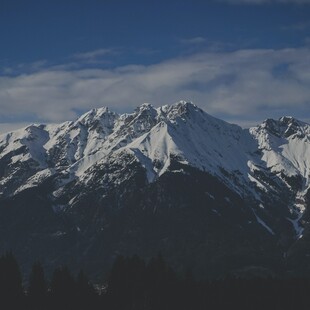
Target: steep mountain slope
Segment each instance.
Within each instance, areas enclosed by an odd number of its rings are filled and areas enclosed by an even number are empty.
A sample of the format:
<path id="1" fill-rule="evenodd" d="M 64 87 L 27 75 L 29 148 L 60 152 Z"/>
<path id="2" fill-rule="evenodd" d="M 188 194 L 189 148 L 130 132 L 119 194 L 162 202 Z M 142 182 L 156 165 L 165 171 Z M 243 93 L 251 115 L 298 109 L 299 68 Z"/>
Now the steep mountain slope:
<path id="1" fill-rule="evenodd" d="M 191 103 L 181 102 L 156 108 L 148 104 L 143 104 L 130 114 L 118 115 L 107 108 L 95 109 L 81 116 L 78 120 L 57 125 L 32 125 L 20 130 L 0 136 L 0 224 L 2 235 L 0 242 L 1 249 L 14 249 L 22 259 L 26 269 L 30 262 L 29 248 L 34 256 L 52 265 L 61 262 L 67 262 L 77 267 L 84 265 L 96 274 L 96 266 L 105 262 L 107 266 L 117 253 L 138 253 L 143 256 L 150 257 L 160 250 L 179 269 L 195 264 L 197 271 L 207 275 L 217 275 L 242 269 L 251 265 L 274 272 L 285 269 L 288 264 L 289 257 L 294 257 L 292 266 L 308 253 L 302 239 L 307 238 L 310 164 L 310 125 L 288 117 L 283 117 L 278 120 L 267 120 L 260 125 L 248 130 L 212 117 Z"/>

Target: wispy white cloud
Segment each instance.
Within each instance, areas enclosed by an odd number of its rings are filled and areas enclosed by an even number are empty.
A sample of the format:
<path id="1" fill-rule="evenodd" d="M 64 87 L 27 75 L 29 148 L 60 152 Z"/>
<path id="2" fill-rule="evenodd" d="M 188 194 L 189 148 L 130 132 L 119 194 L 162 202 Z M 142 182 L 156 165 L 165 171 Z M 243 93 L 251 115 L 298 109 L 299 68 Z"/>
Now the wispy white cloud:
<path id="1" fill-rule="evenodd" d="M 256 49 L 240 50 L 232 52 L 206 52 L 178 58 L 147 66 L 139 65 L 132 65 L 119 67 L 112 69 L 84 69 L 52 68 L 41 71 L 15 76 L 0 76 L 0 120 L 12 119 L 17 118 L 22 120 L 24 115 L 34 115 L 35 119 L 48 122 L 58 122 L 75 118 L 79 112 L 95 107 L 108 106 L 119 111 L 129 111 L 134 107 L 144 102 L 150 102 L 156 105 L 176 102 L 181 99 L 192 100 L 211 114 L 219 116 L 229 120 L 239 120 L 245 123 L 247 119 L 255 121 L 260 119 L 288 114 L 310 118 L 310 48 L 293 48 L 276 50 L 268 49 Z"/>
<path id="2" fill-rule="evenodd" d="M 77 53 L 74 55 L 73 56 L 74 59 L 81 61 L 85 61 L 89 62 L 98 61 L 96 60 L 101 59 L 103 58 L 101 57 L 114 55 L 119 53 L 116 49 L 108 48 L 101 48 L 103 49 L 99 49 L 91 51 L 79 53 Z"/>
<path id="3" fill-rule="evenodd" d="M 205 43 L 207 40 L 205 38 L 198 36 L 199 37 L 187 38 L 183 38 L 179 40 L 180 43 L 188 45 L 199 44 Z"/>
<path id="4" fill-rule="evenodd" d="M 14 66 L 5 66 L 0 69 L 0 73 L 2 70 L 2 74 L 12 75 L 24 72 L 30 73 L 31 72 L 36 72 L 46 67 L 48 63 L 46 60 L 39 60 L 34 62 L 28 63 L 20 63 Z"/>

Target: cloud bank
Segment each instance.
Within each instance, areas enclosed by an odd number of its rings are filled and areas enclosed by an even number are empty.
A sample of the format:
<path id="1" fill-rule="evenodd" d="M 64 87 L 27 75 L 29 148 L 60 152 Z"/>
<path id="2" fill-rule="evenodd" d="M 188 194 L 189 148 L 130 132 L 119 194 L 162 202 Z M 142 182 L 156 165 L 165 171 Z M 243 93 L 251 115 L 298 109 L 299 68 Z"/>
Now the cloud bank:
<path id="1" fill-rule="evenodd" d="M 242 121 L 257 120 L 276 115 L 294 114 L 305 119 L 310 119 L 310 49 L 305 48 L 274 50 L 269 49 L 253 50 L 240 50 L 232 52 L 213 53 L 207 52 L 174 59 L 149 66 L 135 65 L 124 66 L 111 69 L 79 69 L 73 70 L 65 67 L 49 68 L 27 74 L 21 74 L 17 76 L 0 75 L 0 123 L 20 121 L 24 122 L 28 119 L 43 122 L 58 122 L 74 119 L 82 112 L 95 107 L 108 106 L 120 112 L 129 111 L 144 102 L 151 102 L 156 106 L 177 101 L 181 99 L 191 100 L 211 114 L 241 123 Z M 6 130 L 2 125 L 2 131 Z"/>

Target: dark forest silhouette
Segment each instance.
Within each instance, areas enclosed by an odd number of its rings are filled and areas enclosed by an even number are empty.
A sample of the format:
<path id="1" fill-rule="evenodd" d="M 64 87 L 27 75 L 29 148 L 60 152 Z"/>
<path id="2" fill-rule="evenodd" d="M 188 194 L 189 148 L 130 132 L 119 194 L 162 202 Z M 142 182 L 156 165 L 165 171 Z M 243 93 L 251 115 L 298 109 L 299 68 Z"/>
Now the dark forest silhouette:
<path id="1" fill-rule="evenodd" d="M 225 279 L 202 282 L 195 281 L 190 272 L 182 276 L 176 274 L 168 265 L 160 255 L 147 263 L 137 256 L 129 257 L 120 256 L 116 259 L 106 282 L 101 285 L 94 287 L 82 270 L 75 278 L 66 266 L 56 268 L 49 282 L 45 277 L 44 271 L 40 263 L 35 263 L 26 286 L 22 286 L 22 278 L 18 264 L 11 252 L 0 257 L 0 299 L 1 309 L 50 310 L 56 309 L 63 310 L 96 309 L 119 310 L 167 310 L 177 309 L 181 310 L 196 309 L 244 309 L 248 310 L 255 309 L 309 309 L 310 280 L 305 278 L 252 278 L 248 279 L 242 278 L 226 277 Z"/>

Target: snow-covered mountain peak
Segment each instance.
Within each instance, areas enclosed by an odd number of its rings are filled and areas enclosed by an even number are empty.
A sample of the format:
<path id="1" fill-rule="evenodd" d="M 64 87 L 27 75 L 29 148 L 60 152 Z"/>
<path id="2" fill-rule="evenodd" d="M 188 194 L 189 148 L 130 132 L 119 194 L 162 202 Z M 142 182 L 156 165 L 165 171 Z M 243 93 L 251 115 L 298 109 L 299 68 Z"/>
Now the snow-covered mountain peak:
<path id="1" fill-rule="evenodd" d="M 246 130 L 211 116 L 191 102 L 182 101 L 156 108 L 149 103 L 145 103 L 136 108 L 133 112 L 120 115 L 105 107 L 94 109 L 84 114 L 75 121 L 67 122 L 57 125 L 33 125 L 0 137 L 0 158 L 6 155 L 10 166 L 17 171 L 19 162 L 29 162 L 36 168 L 31 172 L 29 168 L 29 174 L 36 173 L 42 168 L 52 168 L 58 171 L 70 171 L 73 177 L 80 177 L 87 174 L 89 168 L 106 161 L 119 152 L 134 154 L 137 160 L 146 170 L 150 181 L 154 180 L 170 169 L 171 158 L 176 158 L 183 163 L 218 176 L 230 183 L 233 175 L 241 182 L 253 181 L 255 171 L 264 166 L 273 173 L 282 173 L 288 176 L 300 176 L 305 180 L 309 179 L 310 162 L 307 158 L 306 153 L 310 152 L 310 143 L 304 140 L 309 138 L 310 126 L 291 117 L 284 117 L 277 120 L 268 119 L 259 126 Z"/>
<path id="2" fill-rule="evenodd" d="M 150 111 L 155 110 L 154 106 L 150 103 L 144 103 L 142 104 L 135 109 L 135 111 L 139 112 L 137 113 L 144 111 Z"/>
<path id="3" fill-rule="evenodd" d="M 161 107 L 157 109 L 159 116 L 163 119 L 167 118 L 170 121 L 174 122 L 177 118 L 181 118 L 184 120 L 189 114 L 194 113 L 200 110 L 196 105 L 191 102 L 183 101 L 183 100 L 171 105 L 166 105 Z"/>
<path id="4" fill-rule="evenodd" d="M 147 103 L 143 103 L 143 104 L 136 108 L 133 114 L 129 114 L 132 116 L 132 122 L 148 122 L 148 121 L 152 123 L 155 122 L 156 122 L 157 115 L 157 111 L 152 104 Z"/>
<path id="5" fill-rule="evenodd" d="M 279 121 L 284 131 L 284 135 L 285 137 L 289 137 L 294 135 L 298 137 L 299 138 L 304 138 L 306 134 L 307 135 L 310 134 L 310 125 L 304 122 L 298 120 L 292 117 L 289 117 L 285 116 L 280 118 Z"/>
<path id="6" fill-rule="evenodd" d="M 134 244 L 133 249 L 139 249 L 144 242 L 153 246 L 152 236 L 160 238 L 159 246 L 171 247 L 177 239 L 168 237 L 176 227 L 181 227 L 176 235 L 190 244 L 197 244 L 200 249 L 210 244 L 202 261 L 214 251 L 214 244 L 222 244 L 223 236 L 229 235 L 230 240 L 241 240 L 242 247 L 236 253 L 244 253 L 244 244 L 248 244 L 255 250 L 252 257 L 256 257 L 256 251 L 269 237 L 282 247 L 300 239 L 307 241 L 306 235 L 309 230 L 310 160 L 310 125 L 289 117 L 283 117 L 277 120 L 268 119 L 259 126 L 247 129 L 225 122 L 210 115 L 190 102 L 181 101 L 176 103 L 156 108 L 149 104 L 142 104 L 132 112 L 120 115 L 105 107 L 91 110 L 75 120 L 59 124 L 39 125 L 35 124 L 0 136 L 0 205 L 13 221 L 9 233 L 3 229 L 4 240 L 16 230 L 16 223 L 21 223 L 18 234 L 25 234 L 25 227 L 29 227 L 25 252 L 29 253 L 28 245 L 55 244 L 54 214 L 58 220 L 64 220 L 64 226 L 60 226 L 66 239 L 60 239 L 60 252 L 55 252 L 58 257 L 72 240 L 78 240 L 68 251 L 75 257 L 83 257 L 88 250 L 91 258 L 101 244 L 103 252 L 115 243 L 117 251 L 136 239 L 137 233 L 150 233 Z M 33 230 L 43 219 L 42 230 L 37 234 Z M 6 218 L 2 217 L 1 227 L 6 227 Z M 175 226 L 169 226 L 172 219 L 176 219 Z M 47 242 L 43 242 L 42 235 L 48 235 Z M 157 221 L 162 218 L 167 228 Z M 53 219 L 50 225 L 44 217 Z M 197 225 L 201 225 L 202 229 L 195 231 Z M 210 242 L 214 236 L 218 236 L 215 242 Z M 114 238 L 121 234 L 125 239 Z M 214 261 L 219 260 L 217 251 Z M 229 244 L 228 253 L 233 248 Z M 15 248 L 22 247 L 20 242 Z M 17 211 L 14 215 L 10 209 Z M 275 257 L 272 251 L 272 262 Z M 111 252 L 116 253 L 113 246 Z"/>
<path id="7" fill-rule="evenodd" d="M 113 133 L 110 138 L 111 143 L 115 145 L 115 141 L 119 141 L 121 146 L 125 144 L 129 143 L 134 139 L 149 131 L 154 126 L 158 123 L 158 117 L 157 111 L 151 104 L 145 103 L 138 107 L 137 107 L 133 113 L 121 115 L 118 120 Z M 116 146 L 113 148 L 118 148 L 120 144 L 116 142 Z"/>
<path id="8" fill-rule="evenodd" d="M 80 117 L 78 119 L 75 123 L 75 124 L 80 123 L 88 127 L 93 128 L 96 126 L 100 125 L 104 127 L 113 128 L 116 120 L 117 120 L 119 116 L 117 113 L 110 111 L 108 107 L 104 107 L 100 108 L 92 109 L 91 111 L 87 112 Z"/>
<path id="9" fill-rule="evenodd" d="M 268 119 L 260 125 L 256 127 L 250 128 L 250 132 L 258 144 L 258 148 L 262 151 L 261 161 L 265 162 L 266 166 L 271 172 L 275 174 L 286 183 L 289 188 L 299 189 L 304 193 L 310 184 L 310 129 L 310 125 L 291 117 L 282 117 L 278 120 Z"/>
<path id="10" fill-rule="evenodd" d="M 284 138 L 295 137 L 302 138 L 306 135 L 310 134 L 310 125 L 301 121 L 298 120 L 290 116 L 284 116 L 280 118 L 278 119 L 280 120 L 269 119 L 265 120 L 262 124 L 258 126 L 258 130 L 260 130 L 264 131 L 268 134 L 271 134 L 275 136 L 280 138 Z"/>
<path id="11" fill-rule="evenodd" d="M 279 118 L 279 122 L 283 124 L 284 125 L 290 126 L 291 125 L 300 126 L 302 127 L 308 124 L 306 123 L 301 121 L 291 116 L 283 116 Z"/>

